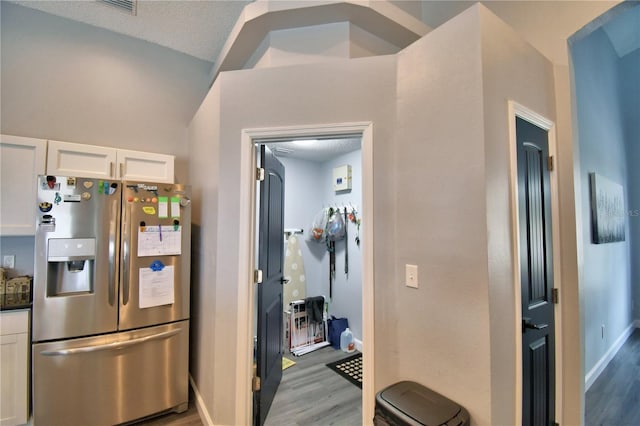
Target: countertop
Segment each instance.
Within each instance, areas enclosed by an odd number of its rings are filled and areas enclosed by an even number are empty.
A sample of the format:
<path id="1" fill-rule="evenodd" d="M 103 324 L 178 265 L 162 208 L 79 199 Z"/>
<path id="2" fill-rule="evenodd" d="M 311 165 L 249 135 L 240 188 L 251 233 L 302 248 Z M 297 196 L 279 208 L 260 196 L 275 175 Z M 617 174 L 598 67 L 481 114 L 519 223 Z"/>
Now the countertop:
<path id="1" fill-rule="evenodd" d="M 22 309 L 31 309 L 33 303 L 29 302 L 28 303 L 12 304 L 5 305 L 4 303 L 0 305 L 0 311 L 6 311 Z"/>

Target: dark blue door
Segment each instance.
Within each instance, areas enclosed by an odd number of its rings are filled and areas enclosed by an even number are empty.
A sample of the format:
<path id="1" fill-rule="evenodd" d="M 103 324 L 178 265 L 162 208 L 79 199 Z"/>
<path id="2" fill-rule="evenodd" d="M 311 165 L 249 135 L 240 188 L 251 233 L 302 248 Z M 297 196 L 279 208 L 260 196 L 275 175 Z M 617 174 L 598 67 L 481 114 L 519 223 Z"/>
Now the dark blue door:
<path id="1" fill-rule="evenodd" d="M 519 219 L 521 284 L 522 291 L 523 409 L 523 426 L 547 426 L 555 424 L 555 369 L 554 308 L 552 299 L 553 279 L 550 180 L 548 137 L 547 131 L 536 126 L 520 118 L 516 118 Z"/>
<path id="2" fill-rule="evenodd" d="M 260 426 L 264 423 L 282 376 L 283 330 L 283 288 L 284 214 L 284 167 L 265 145 L 260 145 L 260 163 L 264 171 L 264 180 L 260 182 L 258 267 L 262 272 L 262 281 L 258 286 L 258 320 L 256 362 L 256 372 L 260 382 L 259 390 L 254 391 L 254 407 L 255 423 Z"/>

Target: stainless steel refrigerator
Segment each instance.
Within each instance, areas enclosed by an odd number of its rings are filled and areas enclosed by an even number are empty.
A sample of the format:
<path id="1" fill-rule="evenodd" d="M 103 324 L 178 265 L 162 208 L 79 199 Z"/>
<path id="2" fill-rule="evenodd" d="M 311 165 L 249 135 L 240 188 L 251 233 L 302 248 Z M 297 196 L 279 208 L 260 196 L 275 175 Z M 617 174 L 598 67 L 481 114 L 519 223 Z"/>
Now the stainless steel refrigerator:
<path id="1" fill-rule="evenodd" d="M 59 176 L 40 176 L 38 181 L 37 220 L 32 329 L 32 388 L 34 425 L 112 425 L 130 421 L 168 410 L 185 411 L 188 403 L 188 353 L 190 274 L 190 215 L 189 188 L 182 185 L 115 181 Z"/>

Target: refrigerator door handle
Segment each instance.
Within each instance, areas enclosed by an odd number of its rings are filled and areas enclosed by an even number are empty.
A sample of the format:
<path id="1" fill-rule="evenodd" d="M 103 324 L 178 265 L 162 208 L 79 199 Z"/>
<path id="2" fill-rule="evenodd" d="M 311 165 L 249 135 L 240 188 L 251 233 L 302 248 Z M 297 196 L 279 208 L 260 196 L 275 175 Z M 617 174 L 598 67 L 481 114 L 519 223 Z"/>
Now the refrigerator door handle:
<path id="1" fill-rule="evenodd" d="M 130 205 L 126 205 L 124 209 L 122 228 L 123 232 L 123 237 L 122 235 L 123 242 L 122 246 L 123 252 L 122 258 L 123 268 L 123 272 L 121 276 L 122 292 L 122 304 L 127 305 L 129 301 L 129 265 L 131 234 L 132 230 L 130 228 Z"/>
<path id="2" fill-rule="evenodd" d="M 148 336 L 133 339 L 125 341 L 114 342 L 102 345 L 98 345 L 79 347 L 75 348 L 45 351 L 40 352 L 41 355 L 48 356 L 73 355 L 76 354 L 96 352 L 101 351 L 118 350 L 151 341 L 165 339 L 169 338 L 181 332 L 183 328 L 176 328 L 178 329 L 171 330 Z"/>
<path id="3" fill-rule="evenodd" d="M 108 285 L 109 297 L 109 304 L 114 307 L 116 296 L 116 272 L 118 267 L 117 246 L 118 223 L 116 219 L 118 214 L 118 204 L 113 202 L 113 211 L 112 211 L 109 236 L 109 281 Z"/>

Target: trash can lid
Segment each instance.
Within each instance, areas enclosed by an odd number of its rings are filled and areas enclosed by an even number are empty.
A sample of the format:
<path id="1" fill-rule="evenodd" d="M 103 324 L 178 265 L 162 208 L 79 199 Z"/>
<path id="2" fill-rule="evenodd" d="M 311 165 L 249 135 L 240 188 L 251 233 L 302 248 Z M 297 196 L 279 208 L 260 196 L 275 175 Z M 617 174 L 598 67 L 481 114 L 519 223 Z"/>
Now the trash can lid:
<path id="1" fill-rule="evenodd" d="M 384 400 L 421 424 L 426 425 L 441 425 L 448 422 L 460 412 L 461 408 L 458 404 L 439 394 L 417 383 L 409 381 L 403 381 L 389 387 L 380 392 L 380 397 Z"/>

